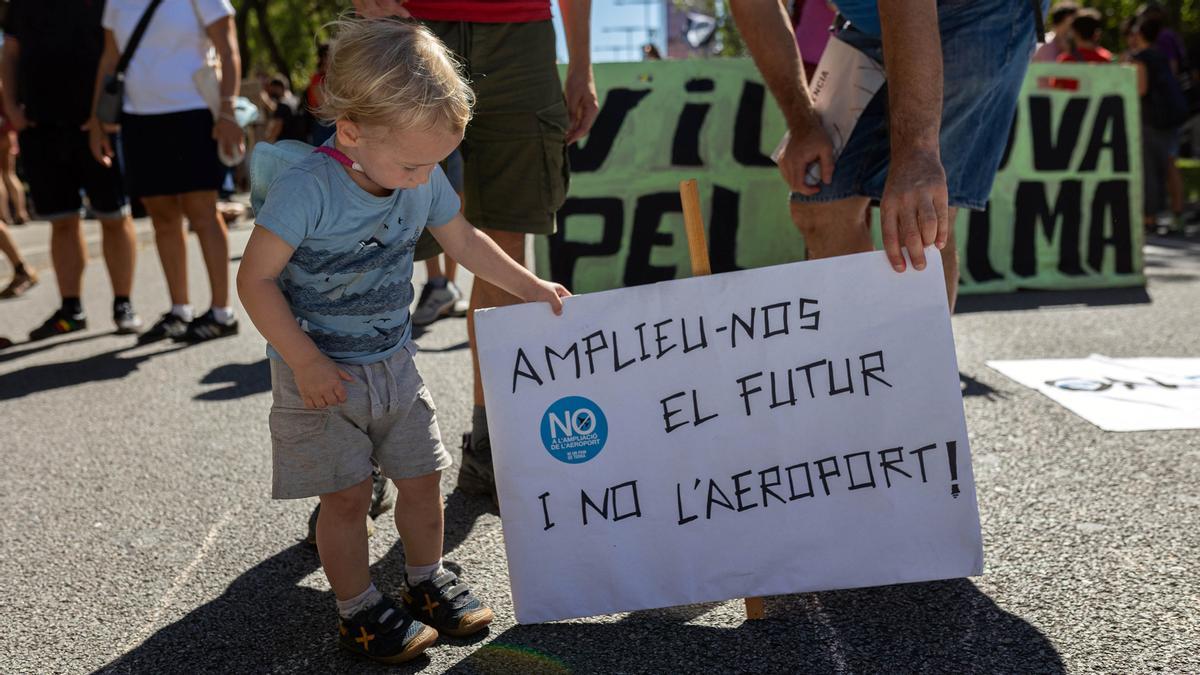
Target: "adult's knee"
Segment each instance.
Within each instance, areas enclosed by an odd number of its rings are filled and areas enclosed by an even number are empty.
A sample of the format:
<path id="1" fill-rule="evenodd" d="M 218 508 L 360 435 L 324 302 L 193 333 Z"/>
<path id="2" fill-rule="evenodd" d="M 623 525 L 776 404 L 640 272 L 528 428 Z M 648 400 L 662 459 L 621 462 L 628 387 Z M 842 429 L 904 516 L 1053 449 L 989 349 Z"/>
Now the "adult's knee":
<path id="1" fill-rule="evenodd" d="M 72 215 L 52 220 L 51 223 L 52 232 L 55 234 L 73 234 L 79 231 L 81 224 L 80 218 L 76 215 Z"/>

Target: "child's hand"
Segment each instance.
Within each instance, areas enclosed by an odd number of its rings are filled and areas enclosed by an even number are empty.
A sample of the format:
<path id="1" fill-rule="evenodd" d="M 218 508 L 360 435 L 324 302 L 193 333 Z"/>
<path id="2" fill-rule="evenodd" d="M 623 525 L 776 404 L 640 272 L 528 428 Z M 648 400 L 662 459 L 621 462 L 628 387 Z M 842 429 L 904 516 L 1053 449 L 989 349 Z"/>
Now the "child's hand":
<path id="1" fill-rule="evenodd" d="M 536 285 L 527 296 L 523 298 L 526 302 L 548 302 L 556 315 L 561 315 L 563 307 L 562 298 L 569 297 L 572 295 L 566 288 L 559 284 L 546 281 L 539 279 Z"/>
<path id="2" fill-rule="evenodd" d="M 308 408 L 320 409 L 346 402 L 347 396 L 343 381 L 353 381 L 353 376 L 341 369 L 328 357 L 322 355 L 311 361 L 294 368 L 295 379 L 301 397 Z"/>

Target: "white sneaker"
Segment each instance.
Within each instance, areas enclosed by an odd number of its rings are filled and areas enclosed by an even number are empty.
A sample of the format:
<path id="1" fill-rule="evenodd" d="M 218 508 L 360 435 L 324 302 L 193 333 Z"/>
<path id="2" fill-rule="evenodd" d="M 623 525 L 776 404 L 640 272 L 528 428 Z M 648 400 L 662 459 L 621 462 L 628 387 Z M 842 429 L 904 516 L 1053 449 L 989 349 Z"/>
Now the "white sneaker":
<path id="1" fill-rule="evenodd" d="M 412 323 L 417 326 L 427 325 L 448 314 L 455 304 L 462 299 L 461 293 L 454 285 L 447 283 L 446 287 L 436 288 L 427 283 L 423 289 L 417 309 L 413 312 Z"/>

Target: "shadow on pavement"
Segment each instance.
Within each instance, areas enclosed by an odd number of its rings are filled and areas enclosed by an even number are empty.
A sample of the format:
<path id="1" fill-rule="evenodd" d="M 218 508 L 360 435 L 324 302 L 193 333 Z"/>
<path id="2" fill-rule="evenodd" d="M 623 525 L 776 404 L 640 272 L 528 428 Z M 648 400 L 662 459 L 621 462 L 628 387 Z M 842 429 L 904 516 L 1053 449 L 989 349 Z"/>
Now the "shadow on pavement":
<path id="1" fill-rule="evenodd" d="M 266 357 L 253 363 L 231 363 L 216 367 L 200 380 L 200 384 L 225 384 L 225 386 L 203 392 L 195 396 L 195 400 L 208 401 L 226 401 L 271 391 L 270 365 Z"/>
<path id="2" fill-rule="evenodd" d="M 0 375 L 0 401 L 15 399 L 40 392 L 92 382 L 121 379 L 135 372 L 142 363 L 158 356 L 182 349 L 187 349 L 187 345 L 175 345 L 169 349 L 144 353 L 126 357 L 121 355 L 140 347 L 134 345 L 77 360 L 32 366 L 16 371 Z"/>
<path id="3" fill-rule="evenodd" d="M 982 396 L 989 400 L 993 400 L 999 398 L 1005 398 L 1005 395 L 994 388 L 964 373 L 959 373 L 963 397 L 967 397 Z"/>
<path id="4" fill-rule="evenodd" d="M 50 339 L 33 342 L 26 341 L 22 342 L 16 342 L 0 353 L 0 363 L 2 363 L 56 348 L 70 344 L 84 342 L 115 334 L 109 331 L 108 333 L 89 333 L 67 339 Z"/>
<path id="5" fill-rule="evenodd" d="M 1095 307 L 1150 303 L 1151 299 L 1145 288 L 1141 287 L 1131 288 L 1099 289 L 1065 291 L 1050 291 L 1022 290 L 1010 293 L 994 294 L 963 295 L 958 299 L 955 309 L 956 314 L 980 312 L 1027 310 L 1046 307 L 1067 306 L 1082 306 Z"/>
<path id="6" fill-rule="evenodd" d="M 467 673 L 566 672 L 1014 672 L 1064 673 L 1064 665 L 1050 641 L 1036 628 L 1016 615 L 1004 611 L 966 579 L 768 598 L 766 619 L 728 627 L 694 625 L 686 622 L 711 608 L 707 605 L 632 613 L 614 623 L 562 623 L 512 627 L 449 671 Z"/>

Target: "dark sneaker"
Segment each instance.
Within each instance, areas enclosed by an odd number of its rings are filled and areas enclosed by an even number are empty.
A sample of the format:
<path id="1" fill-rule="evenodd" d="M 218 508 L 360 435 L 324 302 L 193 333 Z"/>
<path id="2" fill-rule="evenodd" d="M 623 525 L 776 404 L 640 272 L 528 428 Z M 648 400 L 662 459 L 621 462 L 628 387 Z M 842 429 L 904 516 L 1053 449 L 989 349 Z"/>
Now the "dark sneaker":
<path id="1" fill-rule="evenodd" d="M 493 466 L 491 461 L 490 440 L 484 438 L 475 443 L 472 432 L 463 433 L 462 446 L 462 458 L 457 483 L 458 488 L 467 493 L 490 497 L 494 503 L 498 504 Z"/>
<path id="2" fill-rule="evenodd" d="M 116 334 L 135 334 L 140 330 L 143 325 L 142 320 L 134 310 L 131 303 L 127 302 L 119 302 L 114 304 L 113 313 L 113 319 L 116 329 Z"/>
<path id="3" fill-rule="evenodd" d="M 189 322 L 171 312 L 167 312 L 145 332 L 139 335 L 137 340 L 138 344 L 146 344 L 164 339 L 181 337 L 186 333 Z"/>
<path id="4" fill-rule="evenodd" d="M 35 271 L 27 266 L 23 266 L 14 273 L 10 282 L 3 290 L 0 290 L 0 299 L 6 299 L 18 297 L 33 287 L 38 283 L 38 277 Z"/>
<path id="5" fill-rule="evenodd" d="M 70 333 L 86 329 L 87 325 L 86 315 L 82 314 L 72 315 L 60 309 L 48 318 L 42 325 L 30 332 L 29 337 L 30 341 L 42 340 L 59 335 Z"/>
<path id="6" fill-rule="evenodd" d="M 0 349 L 4 349 L 12 346 L 14 343 L 10 338 L 0 336 Z"/>
<path id="7" fill-rule="evenodd" d="M 373 536 L 375 529 L 373 519 L 394 508 L 397 491 L 392 481 L 382 476 L 377 468 L 373 473 L 373 488 L 372 501 L 367 520 L 367 537 Z M 316 528 L 320 507 L 319 502 L 309 517 L 308 528 L 305 542 L 311 545 L 316 546 Z"/>
<path id="8" fill-rule="evenodd" d="M 227 324 L 217 321 L 213 312 L 210 310 L 191 322 L 182 336 L 175 338 L 177 340 L 192 343 L 196 343 L 218 338 L 235 335 L 238 333 L 238 322 L 235 318 Z"/>
<path id="9" fill-rule="evenodd" d="M 437 640 L 438 632 L 429 626 L 413 619 L 407 611 L 385 596 L 377 605 L 359 612 L 349 619 L 339 618 L 339 646 L 349 651 L 382 663 L 399 663 L 411 660 L 420 654 Z"/>
<path id="10" fill-rule="evenodd" d="M 484 629 L 494 618 L 493 612 L 472 595 L 466 584 L 460 582 L 453 572 L 443 569 L 438 575 L 413 586 L 409 586 L 403 595 L 405 606 L 412 615 L 432 626 L 441 634 L 459 637 L 470 635 Z"/>

